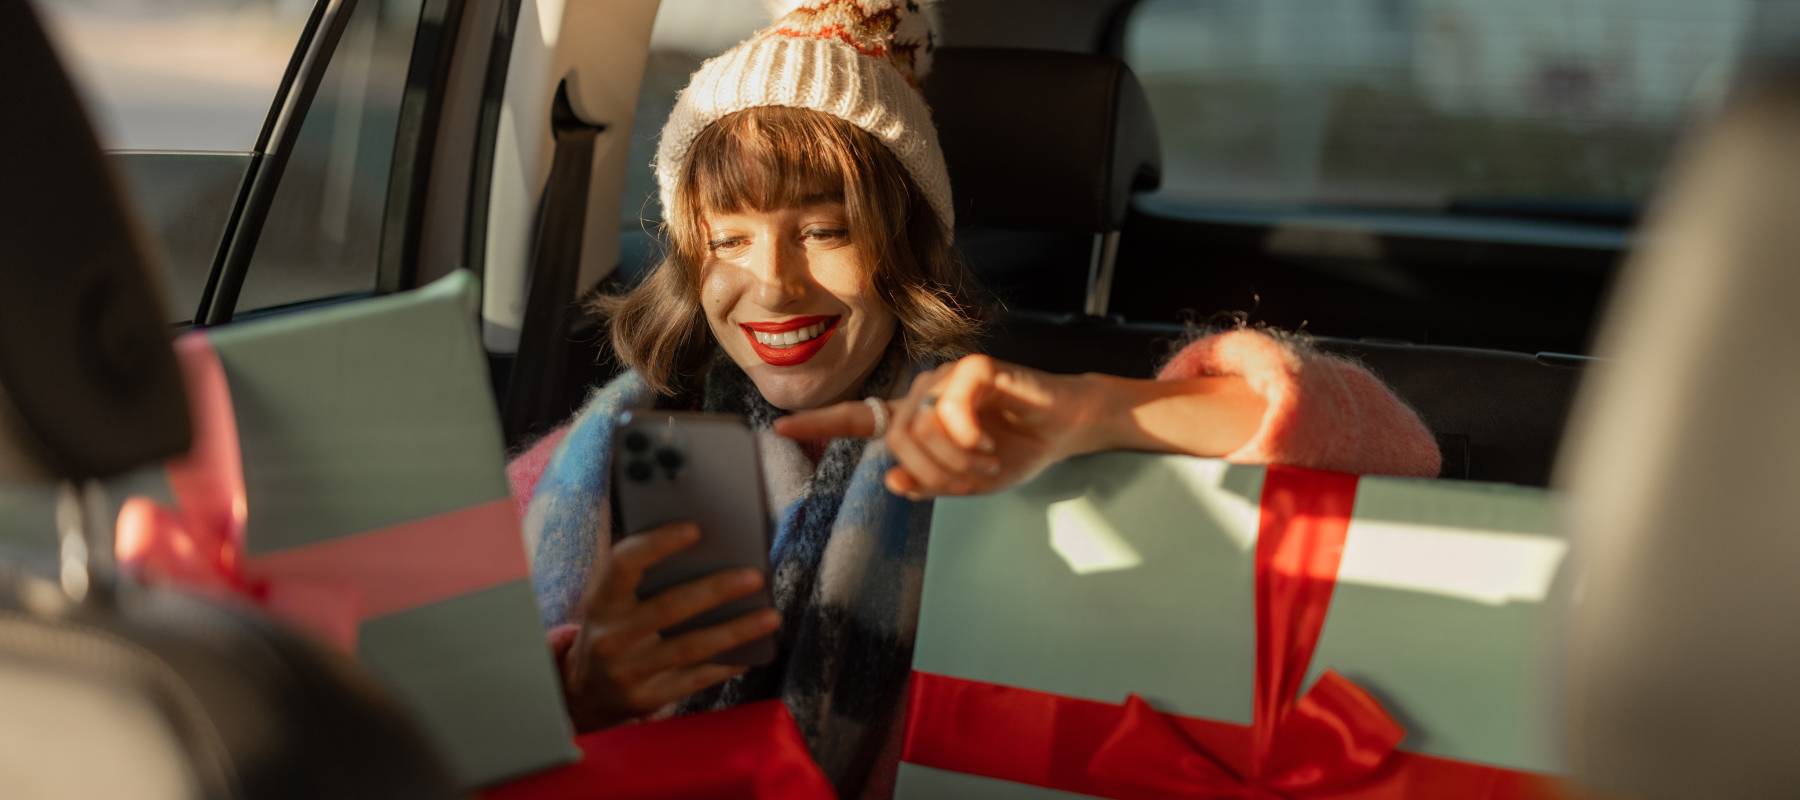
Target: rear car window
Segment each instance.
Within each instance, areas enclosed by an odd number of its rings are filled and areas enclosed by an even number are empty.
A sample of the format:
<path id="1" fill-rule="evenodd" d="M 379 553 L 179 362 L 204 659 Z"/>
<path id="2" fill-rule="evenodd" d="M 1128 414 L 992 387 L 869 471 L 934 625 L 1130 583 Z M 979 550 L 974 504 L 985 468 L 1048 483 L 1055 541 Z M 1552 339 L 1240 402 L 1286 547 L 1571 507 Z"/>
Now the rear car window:
<path id="1" fill-rule="evenodd" d="M 1714 111 L 1744 58 L 1775 32 L 1800 30 L 1794 0 L 1508 0 L 1347 0 L 1327 4 L 1294 0 L 1145 0 L 1126 20 L 1123 52 L 1144 85 L 1157 118 L 1166 161 L 1163 194 L 1175 199 L 1213 203 L 1524 211 L 1623 218 L 1650 194 L 1686 123 Z"/>
<path id="2" fill-rule="evenodd" d="M 173 322 L 189 321 L 196 310 L 232 205 L 252 160 L 251 154 L 311 7 L 307 2 L 235 2 L 216 0 L 57 0 L 36 4 L 85 100 L 103 147 L 108 151 L 164 269 L 164 301 Z"/>
<path id="3" fill-rule="evenodd" d="M 375 290 L 377 280 L 380 239 L 386 210 L 402 101 L 425 0 L 358 2 L 327 67 L 280 182 L 240 295 L 237 311 L 244 312 Z"/>

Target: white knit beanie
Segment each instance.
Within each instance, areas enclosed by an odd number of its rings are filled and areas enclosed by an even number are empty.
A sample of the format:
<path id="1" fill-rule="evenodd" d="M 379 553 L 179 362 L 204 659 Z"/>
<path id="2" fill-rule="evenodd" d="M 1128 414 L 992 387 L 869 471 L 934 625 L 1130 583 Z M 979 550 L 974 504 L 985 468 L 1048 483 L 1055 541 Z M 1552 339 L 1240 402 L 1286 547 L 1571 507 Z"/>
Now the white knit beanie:
<path id="1" fill-rule="evenodd" d="M 726 115 L 756 106 L 780 106 L 808 109 L 832 115 L 863 129 L 887 146 L 906 169 L 939 218 L 946 236 L 952 235 L 954 221 L 949 180 L 936 130 L 918 86 L 928 71 L 935 44 L 934 21 L 930 8 L 918 0 L 778 0 L 770 3 L 775 22 L 699 68 L 682 91 L 661 134 L 654 164 L 664 211 L 673 208 L 672 198 L 692 144 L 704 128 Z"/>

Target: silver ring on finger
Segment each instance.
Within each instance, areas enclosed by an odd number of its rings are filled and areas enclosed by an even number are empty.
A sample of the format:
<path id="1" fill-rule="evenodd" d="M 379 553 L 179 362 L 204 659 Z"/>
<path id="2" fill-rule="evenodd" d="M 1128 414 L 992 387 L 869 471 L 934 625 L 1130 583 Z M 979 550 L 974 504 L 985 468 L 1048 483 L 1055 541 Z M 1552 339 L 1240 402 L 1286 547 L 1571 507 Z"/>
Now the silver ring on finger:
<path id="1" fill-rule="evenodd" d="M 887 431 L 890 419 L 889 409 L 885 401 L 881 398 L 872 396 L 864 399 L 865 404 L 869 407 L 874 418 L 874 428 L 870 438 L 882 439 Z"/>

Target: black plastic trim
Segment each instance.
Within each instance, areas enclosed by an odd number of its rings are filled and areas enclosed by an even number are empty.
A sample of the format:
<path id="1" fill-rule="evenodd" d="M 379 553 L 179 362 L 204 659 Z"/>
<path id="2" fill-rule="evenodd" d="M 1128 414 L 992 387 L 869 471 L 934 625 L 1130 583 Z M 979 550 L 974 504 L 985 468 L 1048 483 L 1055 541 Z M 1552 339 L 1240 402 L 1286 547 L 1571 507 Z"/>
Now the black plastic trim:
<path id="1" fill-rule="evenodd" d="M 216 281 L 209 281 L 212 289 L 203 300 L 202 313 L 195 318 L 204 325 L 218 325 L 230 322 L 249 266 L 288 161 L 292 154 L 304 121 L 358 0 L 325 0 L 323 14 L 316 33 L 307 44 L 305 55 L 295 74 L 295 81 L 280 112 L 266 152 L 249 176 L 249 186 L 224 247 L 221 262 L 214 270 Z"/>
<path id="2" fill-rule="evenodd" d="M 320 0 L 314 4 L 297 38 L 295 47 L 278 83 L 263 124 L 252 147 L 252 156 L 237 196 L 227 216 L 227 220 L 215 250 L 213 263 L 191 319 L 197 324 L 206 318 L 216 293 L 226 252 L 243 213 L 254 177 L 259 168 L 262 158 L 273 136 L 297 74 L 321 21 L 326 4 L 325 0 Z"/>
<path id="3" fill-rule="evenodd" d="M 390 294 L 414 283 L 427 190 L 456 37 L 465 5 L 464 0 L 425 0 L 422 6 L 402 97 L 382 228 L 377 253 L 377 292 Z"/>
<path id="4" fill-rule="evenodd" d="M 485 279 L 485 248 L 491 197 L 492 176 L 500 118 L 522 0 L 505 0 L 499 12 L 490 49 L 486 83 L 483 90 L 469 194 L 465 234 L 467 238 L 466 251 L 468 267 L 476 276 Z"/>

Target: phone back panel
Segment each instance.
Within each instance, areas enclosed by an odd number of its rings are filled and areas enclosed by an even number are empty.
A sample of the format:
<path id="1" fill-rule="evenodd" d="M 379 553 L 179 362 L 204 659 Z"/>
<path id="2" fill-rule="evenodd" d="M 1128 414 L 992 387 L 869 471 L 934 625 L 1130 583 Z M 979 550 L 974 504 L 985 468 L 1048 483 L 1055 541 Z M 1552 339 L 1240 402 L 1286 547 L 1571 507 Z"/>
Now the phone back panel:
<path id="1" fill-rule="evenodd" d="M 646 599 L 672 587 L 728 569 L 753 568 L 768 574 L 770 545 L 769 518 L 755 435 L 738 419 L 726 415 L 654 411 L 632 411 L 621 415 L 614 441 L 613 480 L 620 535 L 636 534 L 667 523 L 689 521 L 698 524 L 702 536 L 695 545 L 650 568 L 639 583 L 638 596 Z M 766 587 L 757 593 L 726 604 L 663 631 L 665 638 L 728 621 L 773 604 Z M 717 663 L 760 664 L 773 660 L 776 650 L 772 639 L 764 638 L 712 659 Z"/>

